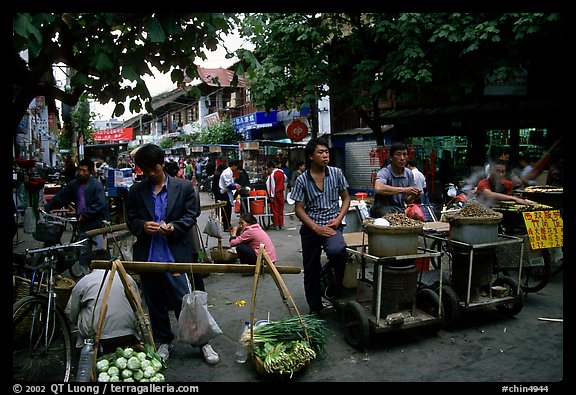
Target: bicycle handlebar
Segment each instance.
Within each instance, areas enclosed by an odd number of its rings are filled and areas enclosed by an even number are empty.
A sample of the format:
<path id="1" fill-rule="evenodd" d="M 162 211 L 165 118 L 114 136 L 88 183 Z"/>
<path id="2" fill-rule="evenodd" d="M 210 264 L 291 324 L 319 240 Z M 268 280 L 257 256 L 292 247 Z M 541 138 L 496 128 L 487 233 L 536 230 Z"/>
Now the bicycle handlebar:
<path id="1" fill-rule="evenodd" d="M 96 243 L 90 238 L 84 238 L 84 239 L 71 243 L 46 247 L 34 249 L 26 249 L 26 254 L 35 254 L 48 251 L 55 251 L 68 249 L 79 248 L 83 247 L 85 242 Z"/>
<path id="2" fill-rule="evenodd" d="M 59 222 L 63 223 L 67 222 L 74 223 L 78 222 L 76 217 L 70 217 L 72 218 L 58 216 L 47 212 L 43 209 L 39 209 L 39 210 L 42 215 L 52 219 Z"/>

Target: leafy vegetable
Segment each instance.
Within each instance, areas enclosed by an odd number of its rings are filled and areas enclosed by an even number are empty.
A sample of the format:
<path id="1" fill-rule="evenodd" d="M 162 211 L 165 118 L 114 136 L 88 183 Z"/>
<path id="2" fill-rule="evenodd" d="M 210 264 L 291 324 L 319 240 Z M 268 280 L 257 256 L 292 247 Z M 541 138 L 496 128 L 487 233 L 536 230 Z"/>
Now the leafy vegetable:
<path id="1" fill-rule="evenodd" d="M 315 351 L 323 353 L 329 338 L 329 331 L 325 325 L 325 321 L 312 315 L 304 315 L 301 321 L 299 316 L 291 316 L 262 325 L 258 326 L 253 329 L 253 342 L 255 347 L 268 342 L 274 344 L 298 340 L 309 340 L 311 348 Z"/>

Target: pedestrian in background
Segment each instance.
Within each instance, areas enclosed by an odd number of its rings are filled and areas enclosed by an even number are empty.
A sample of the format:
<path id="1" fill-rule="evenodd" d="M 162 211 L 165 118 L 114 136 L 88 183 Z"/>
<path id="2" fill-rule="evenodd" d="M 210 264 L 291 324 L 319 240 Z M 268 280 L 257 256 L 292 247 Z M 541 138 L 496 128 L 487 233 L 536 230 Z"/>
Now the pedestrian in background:
<path id="1" fill-rule="evenodd" d="M 266 187 L 268 196 L 270 200 L 270 205 L 272 213 L 272 226 L 269 227 L 270 230 L 282 230 L 284 223 L 284 212 L 285 196 L 284 198 L 285 181 L 286 175 L 282 170 L 276 167 L 276 163 L 273 161 L 267 161 L 267 170 L 269 175 L 266 181 Z"/>
<path id="2" fill-rule="evenodd" d="M 306 163 L 307 170 L 298 178 L 290 195 L 295 202 L 295 214 L 302 223 L 300 230 L 304 276 L 304 287 L 306 298 L 311 314 L 319 314 L 323 308 L 322 301 L 321 276 L 321 254 L 323 249 L 328 259 L 328 263 L 334 270 L 334 281 L 325 289 L 325 296 L 331 298 L 338 294 L 341 287 L 347 258 L 346 245 L 343 235 L 343 226 L 342 222 L 346 215 L 350 206 L 349 185 L 341 169 L 329 165 L 329 150 L 328 143 L 321 138 L 312 138 L 305 147 Z M 338 198 L 342 200 L 341 206 Z"/>
<path id="3" fill-rule="evenodd" d="M 405 166 L 412 171 L 414 178 L 416 187 L 420 190 L 420 197 L 415 200 L 415 203 L 427 204 L 427 186 L 425 177 L 423 173 L 421 173 L 417 167 L 417 161 L 413 158 L 409 158 Z"/>
<path id="4" fill-rule="evenodd" d="M 293 172 L 291 176 L 291 180 L 289 184 L 289 186 L 290 192 L 294 186 L 296 182 L 296 179 L 304 172 L 306 168 L 305 163 L 304 161 L 298 161 L 296 165 L 297 169 Z"/>
<path id="5" fill-rule="evenodd" d="M 78 222 L 79 240 L 88 237 L 85 232 L 102 227 L 104 221 L 109 221 L 110 219 L 108 203 L 103 185 L 98 179 L 93 176 L 95 172 L 95 165 L 93 161 L 85 158 L 80 161 L 77 168 L 77 177 L 64 186 L 50 201 L 46 203 L 43 209 L 48 212 L 55 209 L 67 208 L 71 203 L 75 203 L 76 217 Z M 103 235 L 97 235 L 91 238 L 95 245 L 89 243 L 80 250 L 79 262 L 84 273 L 88 273 L 88 268 L 91 258 L 92 249 L 100 249 L 104 248 L 104 239 Z"/>
<path id="6" fill-rule="evenodd" d="M 222 172 L 219 178 L 219 185 L 221 198 L 226 202 L 224 209 L 224 218 L 222 219 L 224 231 L 229 232 L 231 228 L 231 223 L 232 207 L 234 203 L 234 193 L 240 189 L 240 185 L 234 181 L 234 173 L 238 167 L 238 162 L 235 160 L 229 160 L 228 165 Z"/>
<path id="7" fill-rule="evenodd" d="M 191 257 L 197 253 L 193 239 L 192 231 L 198 216 L 198 199 L 191 181 L 170 176 L 164 170 L 164 151 L 155 144 L 146 144 L 135 153 L 135 163 L 142 169 L 145 179 L 130 188 L 127 207 L 128 211 L 127 225 L 131 233 L 137 237 L 133 247 L 133 260 L 145 262 L 190 262 Z M 185 274 L 163 272 L 159 273 L 141 273 L 140 278 L 145 301 L 148 308 L 154 341 L 158 346 L 157 352 L 164 360 L 168 359 L 175 336 L 172 330 L 169 311 L 173 311 L 177 320 L 180 314 L 183 296 L 189 293 L 188 282 Z M 219 356 L 208 343 L 201 346 L 204 358 L 209 365 L 219 363 Z"/>
<path id="8" fill-rule="evenodd" d="M 239 227 L 233 227 L 230 232 L 230 245 L 236 249 L 241 264 L 256 264 L 257 258 L 260 251 L 260 244 L 264 244 L 264 248 L 273 264 L 276 262 L 276 251 L 275 247 L 267 233 L 261 227 L 252 213 L 245 213 L 240 216 Z"/>

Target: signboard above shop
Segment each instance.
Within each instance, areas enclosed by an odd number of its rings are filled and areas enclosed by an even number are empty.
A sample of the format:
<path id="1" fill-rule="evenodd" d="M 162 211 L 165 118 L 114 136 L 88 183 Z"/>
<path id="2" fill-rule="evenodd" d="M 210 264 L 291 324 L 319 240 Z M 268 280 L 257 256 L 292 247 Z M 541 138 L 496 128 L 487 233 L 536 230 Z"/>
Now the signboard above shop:
<path id="1" fill-rule="evenodd" d="M 246 130 L 263 128 L 276 126 L 279 124 L 277 120 L 277 110 L 267 112 L 257 112 L 237 117 L 232 118 L 232 122 L 234 126 L 237 131 L 242 132 Z"/>
<path id="2" fill-rule="evenodd" d="M 119 128 L 103 130 L 93 131 L 93 140 L 100 142 L 108 142 L 133 141 L 133 128 Z"/>

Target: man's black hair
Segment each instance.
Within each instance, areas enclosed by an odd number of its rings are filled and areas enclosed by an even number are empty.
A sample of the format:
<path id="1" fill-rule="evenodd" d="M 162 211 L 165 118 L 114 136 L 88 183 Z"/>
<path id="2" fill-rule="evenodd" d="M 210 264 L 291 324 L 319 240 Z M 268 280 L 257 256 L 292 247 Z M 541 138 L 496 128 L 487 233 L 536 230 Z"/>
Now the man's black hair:
<path id="1" fill-rule="evenodd" d="M 87 167 L 91 174 L 92 173 L 95 171 L 95 165 L 93 161 L 87 158 L 83 158 L 85 159 L 80 160 L 78 166 L 78 167 L 83 166 Z"/>
<path id="2" fill-rule="evenodd" d="M 408 147 L 406 143 L 399 141 L 395 141 L 397 142 L 393 142 L 390 147 L 389 154 L 391 156 L 393 156 L 396 151 L 404 150 L 408 150 Z"/>
<path id="3" fill-rule="evenodd" d="M 142 170 L 155 168 L 158 164 L 163 166 L 165 159 L 165 154 L 163 150 L 158 146 L 154 144 L 145 144 L 135 152 L 134 159 L 136 165 Z"/>
<path id="4" fill-rule="evenodd" d="M 315 150 L 317 146 L 324 146 L 328 148 L 329 148 L 329 145 L 327 140 L 321 137 L 316 137 L 318 138 L 313 138 L 306 144 L 305 149 L 305 160 L 306 168 L 309 169 L 311 165 L 311 160 L 309 157 L 314 154 Z"/>

